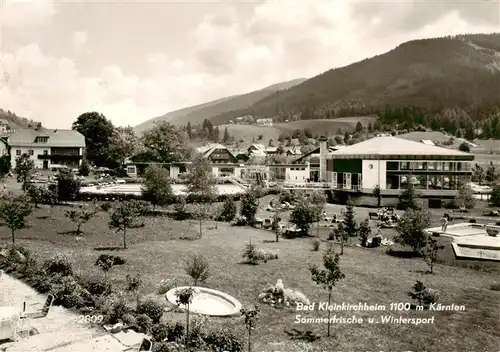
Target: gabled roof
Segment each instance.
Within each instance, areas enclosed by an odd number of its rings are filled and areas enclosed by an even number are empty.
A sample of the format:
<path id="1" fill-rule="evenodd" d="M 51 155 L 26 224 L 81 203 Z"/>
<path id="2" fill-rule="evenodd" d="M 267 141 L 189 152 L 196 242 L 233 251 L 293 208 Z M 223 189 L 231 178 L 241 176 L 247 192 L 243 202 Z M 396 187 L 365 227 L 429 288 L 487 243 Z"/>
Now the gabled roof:
<path id="1" fill-rule="evenodd" d="M 272 152 L 277 152 L 278 148 L 279 147 L 267 147 L 265 150 L 265 152 L 269 152 L 274 153 Z"/>
<path id="2" fill-rule="evenodd" d="M 8 144 L 14 147 L 18 146 L 31 147 L 79 147 L 83 148 L 86 146 L 85 141 L 85 137 L 80 133 L 78 131 L 66 129 L 57 129 L 53 130 L 45 129 L 36 130 L 32 129 L 20 129 L 12 133 L 8 138 Z M 36 137 L 48 137 L 48 141 L 45 143 L 35 143 Z"/>
<path id="3" fill-rule="evenodd" d="M 428 145 L 433 145 L 434 147 L 435 143 L 430 140 L 426 140 L 424 139 L 419 141 L 422 143 Z"/>
<path id="4" fill-rule="evenodd" d="M 252 144 L 249 148 L 253 147 L 259 150 L 265 150 L 266 147 L 262 144 L 258 144 L 254 143 L 255 144 Z"/>
<path id="5" fill-rule="evenodd" d="M 225 146 L 221 144 L 215 143 L 217 144 L 211 144 L 207 146 L 199 148 L 198 147 L 198 151 L 204 155 L 205 157 L 209 157 L 215 150 L 219 149 L 223 149 L 228 151 L 230 155 L 234 157 L 234 154 Z"/>
<path id="6" fill-rule="evenodd" d="M 378 159 L 414 157 L 418 157 L 421 159 L 427 157 L 433 157 L 467 160 L 473 160 L 474 156 L 472 154 L 450 149 L 399 138 L 388 136 L 377 137 L 339 149 L 331 154 L 334 159 L 339 158 L 351 158 Z"/>

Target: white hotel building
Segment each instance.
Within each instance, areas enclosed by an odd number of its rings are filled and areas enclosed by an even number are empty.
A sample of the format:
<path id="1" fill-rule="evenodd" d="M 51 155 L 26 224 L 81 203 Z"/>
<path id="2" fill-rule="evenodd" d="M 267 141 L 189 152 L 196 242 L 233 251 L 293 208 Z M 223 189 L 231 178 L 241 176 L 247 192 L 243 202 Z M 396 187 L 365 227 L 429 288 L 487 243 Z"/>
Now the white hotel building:
<path id="1" fill-rule="evenodd" d="M 408 182 L 413 183 L 425 205 L 433 207 L 441 207 L 443 200 L 455 198 L 459 181 L 469 182 L 472 174 L 471 165 L 475 155 L 455 150 L 392 137 L 385 136 L 370 139 L 338 150 L 327 155 L 326 142 L 321 143 L 323 154 L 320 161 L 322 176 L 330 185 L 334 199 L 343 202 L 349 195 L 357 204 L 370 205 L 376 205 L 378 200 L 373 195 L 373 191 L 378 185 L 381 191 L 382 205 L 396 205 L 398 197 L 406 187 Z"/>

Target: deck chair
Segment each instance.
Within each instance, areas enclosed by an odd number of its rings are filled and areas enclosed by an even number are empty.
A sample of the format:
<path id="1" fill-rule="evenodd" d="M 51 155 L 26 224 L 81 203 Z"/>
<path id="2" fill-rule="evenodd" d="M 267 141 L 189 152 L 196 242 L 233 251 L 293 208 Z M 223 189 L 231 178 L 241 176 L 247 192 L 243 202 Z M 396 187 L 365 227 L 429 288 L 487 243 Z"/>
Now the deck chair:
<path id="1" fill-rule="evenodd" d="M 152 350 L 153 344 L 151 340 L 147 338 L 144 338 L 138 350 L 139 352 L 146 351 L 151 352 Z"/>
<path id="2" fill-rule="evenodd" d="M 43 318 L 47 316 L 52 305 L 54 301 L 54 296 L 50 294 L 49 294 L 42 309 L 34 312 L 26 312 L 26 302 L 24 302 L 23 307 L 23 313 L 21 317 L 21 319 L 36 319 Z"/>

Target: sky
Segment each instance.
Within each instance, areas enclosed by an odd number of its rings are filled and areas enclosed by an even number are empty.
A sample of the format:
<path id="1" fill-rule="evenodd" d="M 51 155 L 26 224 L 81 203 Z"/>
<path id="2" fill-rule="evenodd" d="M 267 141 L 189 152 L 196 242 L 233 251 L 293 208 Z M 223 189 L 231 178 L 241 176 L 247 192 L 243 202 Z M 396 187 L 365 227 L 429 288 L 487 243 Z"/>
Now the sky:
<path id="1" fill-rule="evenodd" d="M 232 95 L 245 93 L 277 83 L 303 77 L 312 77 L 322 72 L 389 51 L 401 43 L 413 39 L 457 34 L 500 32 L 500 0 L 480 0 L 465 2 L 458 0 L 355 1 L 340 0 L 211 1 L 67 0 L 0 0 L 3 4 L 0 76 L 0 108 L 43 123 L 45 127 L 68 128 L 80 114 L 90 111 L 100 111 L 117 126 L 136 125 L 146 120 L 185 107 Z"/>

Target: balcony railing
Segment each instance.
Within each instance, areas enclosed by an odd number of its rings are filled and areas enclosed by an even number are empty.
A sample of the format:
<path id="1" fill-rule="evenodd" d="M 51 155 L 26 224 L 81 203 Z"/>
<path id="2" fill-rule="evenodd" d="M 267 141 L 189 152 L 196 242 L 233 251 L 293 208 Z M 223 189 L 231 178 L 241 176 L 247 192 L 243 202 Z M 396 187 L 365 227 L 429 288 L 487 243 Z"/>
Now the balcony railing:
<path id="1" fill-rule="evenodd" d="M 354 192 L 361 192 L 362 190 L 362 186 L 360 185 L 352 185 L 349 187 L 348 187 L 345 185 L 336 184 L 338 185 L 334 186 L 332 184 L 331 188 L 335 190 L 349 191 Z"/>

